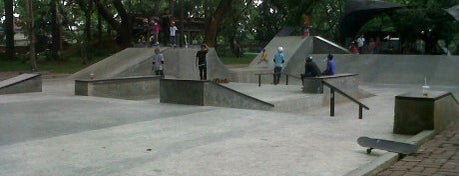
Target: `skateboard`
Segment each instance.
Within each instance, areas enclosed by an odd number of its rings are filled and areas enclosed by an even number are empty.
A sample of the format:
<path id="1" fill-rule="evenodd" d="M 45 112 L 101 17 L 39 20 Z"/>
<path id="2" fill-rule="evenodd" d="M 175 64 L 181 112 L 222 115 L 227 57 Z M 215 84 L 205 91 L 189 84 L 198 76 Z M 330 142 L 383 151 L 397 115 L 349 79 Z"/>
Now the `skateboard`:
<path id="1" fill-rule="evenodd" d="M 357 143 L 361 146 L 367 148 L 366 153 L 370 154 L 372 149 L 378 149 L 401 154 L 406 155 L 413 153 L 417 151 L 419 147 L 418 145 L 399 142 L 381 139 L 378 139 L 366 137 L 360 137 L 357 139 Z"/>

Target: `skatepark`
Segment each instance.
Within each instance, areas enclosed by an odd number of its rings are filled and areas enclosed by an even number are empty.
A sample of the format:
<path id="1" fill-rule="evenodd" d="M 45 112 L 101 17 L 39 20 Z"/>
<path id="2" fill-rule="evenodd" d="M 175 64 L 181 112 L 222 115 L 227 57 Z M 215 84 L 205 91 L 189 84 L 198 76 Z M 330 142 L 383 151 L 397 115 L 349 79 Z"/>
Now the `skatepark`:
<path id="1" fill-rule="evenodd" d="M 258 85 L 257 73 L 271 73 L 273 66 L 271 62 L 258 64 L 258 56 L 245 68 L 229 69 L 221 63 L 213 48 L 208 54 L 208 80 L 228 78 L 230 82 L 204 88 L 203 92 L 232 99 L 229 103 L 217 106 L 164 103 L 160 98 L 138 99 L 126 99 L 75 95 L 75 80 L 89 80 L 92 73 L 96 80 L 152 75 L 149 58 L 153 53 L 153 48 L 128 48 L 68 77 L 42 80 L 42 90 L 38 92 L 7 94 L 0 95 L 0 175 L 219 175 L 360 175 L 373 174 L 385 168 L 397 159 L 397 154 L 375 149 L 370 155 L 355 141 L 362 136 L 366 136 L 416 144 L 421 144 L 438 132 L 434 130 L 426 130 L 413 135 L 393 134 L 395 97 L 410 92 L 420 93 L 425 82 L 430 86 L 429 91 L 439 91 L 450 92 L 457 97 L 459 92 L 459 75 L 457 69 L 459 65 L 459 56 L 383 55 L 351 55 L 338 46 L 321 38 L 291 36 L 274 38 L 266 47 L 270 58 L 279 44 L 286 48 L 286 61 L 282 80 L 280 85 L 272 85 L 272 75 L 266 74 L 261 77 L 261 86 Z M 327 94 L 311 94 L 302 92 L 301 80 L 294 77 L 303 72 L 304 58 L 311 55 L 321 69 L 325 67 L 324 57 L 330 53 L 334 54 L 338 73 L 358 73 L 359 92 L 364 96 L 356 98 L 370 109 L 363 111 L 363 119 L 358 119 L 358 105 L 350 101 L 341 101 L 335 105 L 335 115 L 331 118 Z M 198 48 L 161 48 L 165 58 L 166 80 L 187 80 L 198 84 L 209 83 L 198 81 L 198 70 L 194 65 L 194 54 Z M 272 108 L 233 108 L 233 104 L 254 103 L 272 104 Z M 448 113 L 459 115 L 457 102 L 447 99 Z M 175 88 L 176 93 L 185 92 L 181 99 L 196 96 L 186 92 L 187 86 Z M 292 75 L 285 86 L 287 74 Z"/>

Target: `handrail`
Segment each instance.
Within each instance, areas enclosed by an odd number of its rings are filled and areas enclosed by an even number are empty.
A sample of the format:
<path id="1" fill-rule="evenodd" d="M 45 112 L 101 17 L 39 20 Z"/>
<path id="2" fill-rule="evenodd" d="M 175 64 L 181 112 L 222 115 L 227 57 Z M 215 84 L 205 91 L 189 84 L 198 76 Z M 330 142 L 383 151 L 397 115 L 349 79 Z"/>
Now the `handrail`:
<path id="1" fill-rule="evenodd" d="M 362 108 L 364 108 L 367 110 L 369 110 L 369 107 L 368 107 L 359 101 L 341 90 L 340 89 L 325 81 L 322 81 L 322 84 L 330 88 L 331 95 L 330 98 L 330 116 L 334 116 L 334 91 L 336 91 L 345 97 L 358 104 L 359 106 L 359 119 L 362 119 Z"/>
<path id="2" fill-rule="evenodd" d="M 272 72 L 267 72 L 263 73 L 256 73 L 254 74 L 258 76 L 258 84 L 260 88 L 261 85 L 261 75 L 272 75 L 270 74 L 274 75 L 274 73 Z M 297 79 L 302 80 L 300 77 L 287 73 L 282 72 L 281 74 L 284 74 L 286 77 L 286 85 L 288 85 L 289 76 L 290 76 Z"/>

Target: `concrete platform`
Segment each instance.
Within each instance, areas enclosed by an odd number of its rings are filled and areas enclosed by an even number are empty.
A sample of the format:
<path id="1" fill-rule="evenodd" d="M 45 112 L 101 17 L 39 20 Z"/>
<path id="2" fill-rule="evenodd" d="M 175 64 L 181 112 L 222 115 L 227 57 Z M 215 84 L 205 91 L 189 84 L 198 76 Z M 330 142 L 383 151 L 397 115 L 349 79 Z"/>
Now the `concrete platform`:
<path id="1" fill-rule="evenodd" d="M 316 107 L 300 113 L 237 109 L 206 106 L 190 106 L 159 103 L 158 99 L 136 101 L 94 97 L 73 96 L 72 80 L 55 80 L 44 80 L 43 92 L 0 96 L 0 156 L 0 175 L 204 175 L 343 175 L 360 167 L 385 154 L 385 151 L 374 151 L 370 156 L 355 141 L 360 135 L 402 141 L 406 140 L 413 136 L 392 134 L 394 96 L 414 88 L 412 87 L 384 87 L 362 86 L 376 96 L 362 100 L 372 109 L 364 112 L 364 120 L 357 119 L 356 105 L 348 103 L 336 105 L 335 117 L 328 117 L 328 107 Z M 283 99 L 295 98 L 297 92 L 301 91 L 299 87 L 281 86 L 264 86 L 260 87 L 247 85 L 245 90 L 273 102 Z M 284 94 L 276 89 L 286 90 Z"/>

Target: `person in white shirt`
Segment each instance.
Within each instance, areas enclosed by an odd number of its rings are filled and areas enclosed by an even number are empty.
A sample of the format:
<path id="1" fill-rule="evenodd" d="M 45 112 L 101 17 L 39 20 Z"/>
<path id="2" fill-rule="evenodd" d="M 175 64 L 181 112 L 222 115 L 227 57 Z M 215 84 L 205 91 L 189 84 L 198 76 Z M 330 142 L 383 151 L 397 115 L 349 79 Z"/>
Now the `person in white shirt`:
<path id="1" fill-rule="evenodd" d="M 359 39 L 358 37 L 356 41 L 358 46 L 359 52 L 359 53 L 363 53 L 363 47 L 365 43 L 365 39 L 363 34 L 361 35 L 360 35 Z"/>
<path id="2" fill-rule="evenodd" d="M 170 45 L 174 47 L 178 46 L 176 44 L 176 33 L 178 29 L 176 26 L 175 21 L 172 21 L 170 25 Z"/>

